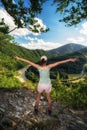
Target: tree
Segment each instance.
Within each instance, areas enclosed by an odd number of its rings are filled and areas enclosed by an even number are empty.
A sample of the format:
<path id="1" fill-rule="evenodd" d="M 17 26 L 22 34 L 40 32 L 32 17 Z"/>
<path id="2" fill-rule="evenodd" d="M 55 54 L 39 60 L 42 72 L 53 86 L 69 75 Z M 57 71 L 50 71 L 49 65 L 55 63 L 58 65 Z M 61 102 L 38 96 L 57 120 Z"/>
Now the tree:
<path id="1" fill-rule="evenodd" d="M 0 22 L 0 44 L 4 43 L 8 43 L 8 42 L 13 44 L 17 44 L 19 43 L 15 42 L 15 40 L 13 36 L 7 34 L 11 32 L 10 30 L 9 32 L 9 26 L 5 24 L 3 17 Z M 12 29 L 12 31 L 13 31 L 13 30 Z"/>
<path id="2" fill-rule="evenodd" d="M 59 12 L 63 14 L 63 19 L 60 20 L 60 22 L 64 22 L 69 26 L 76 25 L 80 23 L 81 21 L 86 20 L 87 20 L 87 0 L 54 0 L 54 3 L 57 3 L 57 7 L 56 12 Z"/>
<path id="3" fill-rule="evenodd" d="M 44 0 L 36 0 L 38 1 L 34 0 L 30 0 L 27 2 L 29 2 L 27 6 L 25 6 L 24 0 L 18 0 L 18 2 L 14 2 L 13 0 L 1 0 L 1 1 L 4 6 L 6 10 L 14 19 L 15 25 L 17 25 L 17 27 L 12 30 L 12 31 L 17 28 L 23 28 L 28 27 L 26 28 L 35 33 L 43 32 L 46 32 L 50 29 L 48 28 L 41 27 L 38 21 L 35 17 L 36 17 L 38 13 L 41 13 L 42 9 L 42 4 L 46 1 Z"/>
<path id="4" fill-rule="evenodd" d="M 39 25 L 41 24 L 39 24 L 37 19 L 34 18 L 38 15 L 36 14 L 38 14 L 42 12 L 43 3 L 44 3 L 48 0 L 27 0 L 27 5 L 25 4 L 25 0 L 17 0 L 15 3 L 14 0 L 1 0 L 1 1 L 4 6 L 6 10 L 14 19 L 14 21 L 17 26 L 17 28 L 18 28 L 22 27 L 20 28 L 26 27 L 33 32 L 37 33 L 40 32 L 46 32 L 50 29 L 48 28 L 44 29 L 44 28 Z M 81 22 L 82 21 L 87 19 L 87 1 L 85 0 L 52 0 L 54 6 L 54 4 L 58 5 L 56 7 L 56 12 L 62 14 L 63 18 L 63 19 L 60 20 L 60 22 L 64 22 L 69 26 L 75 25 Z M 39 31 L 38 29 L 39 27 Z"/>
<path id="5" fill-rule="evenodd" d="M 1 33 L 7 34 L 9 32 L 9 28 L 5 23 L 3 17 L 0 22 L 0 32 L 3 32 Z"/>
<path id="6" fill-rule="evenodd" d="M 10 35 L 2 33 L 1 31 L 0 33 L 0 44 L 6 43 L 10 42 L 8 43 L 12 43 L 13 40 L 14 42 L 14 37 Z"/>

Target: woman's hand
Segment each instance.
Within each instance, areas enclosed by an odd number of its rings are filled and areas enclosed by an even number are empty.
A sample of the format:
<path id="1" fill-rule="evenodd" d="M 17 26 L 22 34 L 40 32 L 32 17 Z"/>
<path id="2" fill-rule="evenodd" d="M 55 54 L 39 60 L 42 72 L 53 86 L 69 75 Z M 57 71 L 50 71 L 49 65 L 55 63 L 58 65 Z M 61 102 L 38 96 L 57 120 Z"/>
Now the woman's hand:
<path id="1" fill-rule="evenodd" d="M 75 62 L 79 60 L 76 58 L 70 58 L 71 63 L 72 62 Z"/>
<path id="2" fill-rule="evenodd" d="M 17 56 L 16 57 L 15 56 L 16 60 L 20 60 L 21 58 Z"/>

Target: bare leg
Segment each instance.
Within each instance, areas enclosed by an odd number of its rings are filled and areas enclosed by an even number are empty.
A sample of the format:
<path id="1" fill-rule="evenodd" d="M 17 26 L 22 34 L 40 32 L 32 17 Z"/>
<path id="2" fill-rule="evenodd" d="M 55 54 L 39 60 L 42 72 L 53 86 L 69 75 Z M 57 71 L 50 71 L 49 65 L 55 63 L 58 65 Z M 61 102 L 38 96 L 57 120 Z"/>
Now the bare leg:
<path id="1" fill-rule="evenodd" d="M 36 98 L 36 102 L 35 106 L 38 110 L 39 102 L 41 97 L 41 93 L 39 91 Z"/>
<path id="2" fill-rule="evenodd" d="M 50 93 L 46 93 L 46 95 L 48 103 L 48 109 L 51 110 L 52 109 L 51 106 L 51 102 Z"/>

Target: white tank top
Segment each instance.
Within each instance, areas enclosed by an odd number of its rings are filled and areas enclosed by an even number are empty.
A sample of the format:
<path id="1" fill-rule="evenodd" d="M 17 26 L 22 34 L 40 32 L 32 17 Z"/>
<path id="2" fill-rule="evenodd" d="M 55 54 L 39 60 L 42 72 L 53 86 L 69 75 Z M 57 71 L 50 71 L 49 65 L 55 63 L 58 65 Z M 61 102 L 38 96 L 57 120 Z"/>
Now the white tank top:
<path id="1" fill-rule="evenodd" d="M 42 84 L 50 84 L 51 83 L 50 74 L 50 70 L 47 66 L 46 68 L 40 68 L 39 71 L 40 78 L 39 83 Z"/>

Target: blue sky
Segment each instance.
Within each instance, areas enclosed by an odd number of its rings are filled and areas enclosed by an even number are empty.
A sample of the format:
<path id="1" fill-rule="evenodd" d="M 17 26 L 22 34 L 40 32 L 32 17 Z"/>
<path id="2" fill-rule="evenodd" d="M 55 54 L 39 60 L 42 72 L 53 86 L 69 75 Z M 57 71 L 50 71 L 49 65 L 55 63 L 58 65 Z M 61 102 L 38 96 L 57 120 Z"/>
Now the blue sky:
<path id="1" fill-rule="evenodd" d="M 84 21 L 75 27 L 76 26 L 70 27 L 65 27 L 65 23 L 63 22 L 59 22 L 58 20 L 63 16 L 61 16 L 57 13 L 56 12 L 56 5 L 51 6 L 52 2 L 51 0 L 47 0 L 49 1 L 47 2 L 43 5 L 43 9 L 42 13 L 37 16 L 38 22 L 42 25 L 40 26 L 49 27 L 50 29 L 50 31 L 46 33 L 43 33 L 35 34 L 24 28 L 25 29 L 18 29 L 12 32 L 11 35 L 12 35 L 16 38 L 15 39 L 20 45 L 30 49 L 41 49 L 48 50 L 56 48 L 69 43 L 74 43 L 81 44 L 86 46 L 87 36 L 87 22 L 85 21 Z M 9 16 L 5 10 L 5 9 L 1 7 L 0 10 L 0 18 L 2 18 L 4 17 L 6 24 L 8 24 L 10 28 L 11 29 L 15 27 L 14 23 L 13 22 L 13 18 Z M 27 0 L 25 2 L 25 4 L 27 4 Z M 16 1 L 18 0 L 14 0 L 14 2 Z"/>

